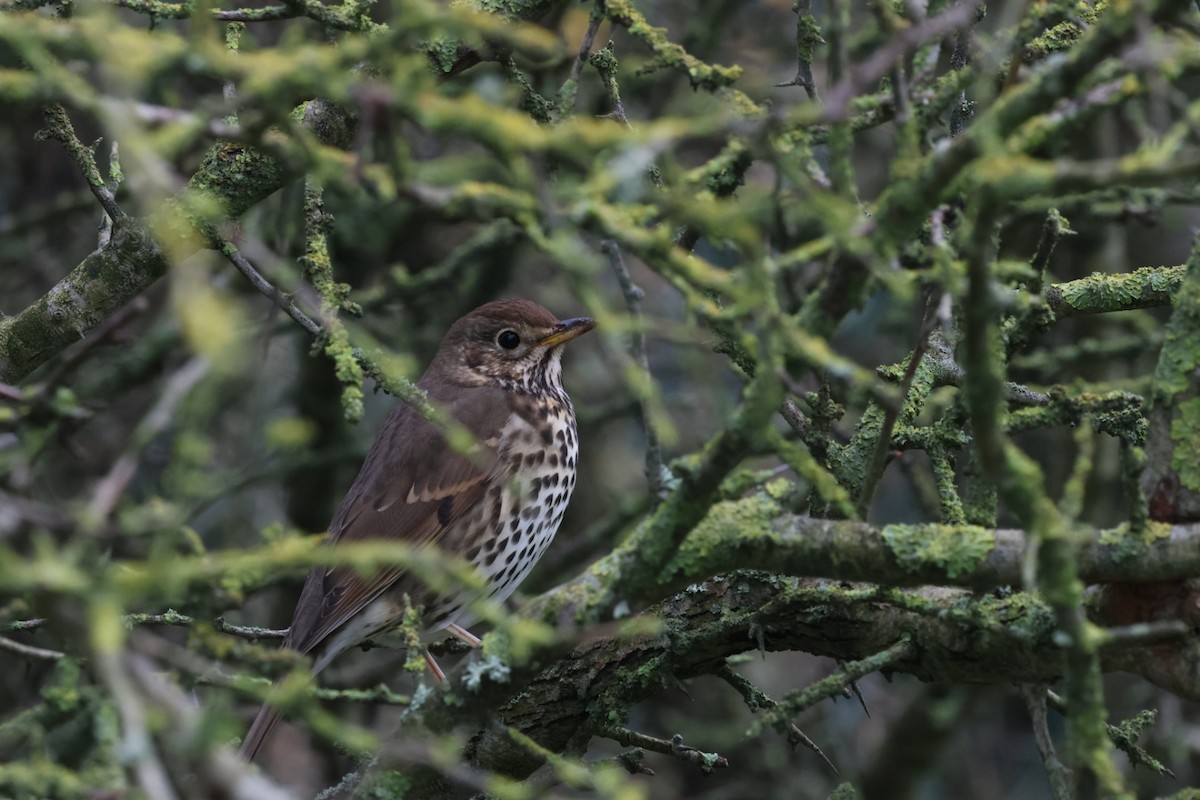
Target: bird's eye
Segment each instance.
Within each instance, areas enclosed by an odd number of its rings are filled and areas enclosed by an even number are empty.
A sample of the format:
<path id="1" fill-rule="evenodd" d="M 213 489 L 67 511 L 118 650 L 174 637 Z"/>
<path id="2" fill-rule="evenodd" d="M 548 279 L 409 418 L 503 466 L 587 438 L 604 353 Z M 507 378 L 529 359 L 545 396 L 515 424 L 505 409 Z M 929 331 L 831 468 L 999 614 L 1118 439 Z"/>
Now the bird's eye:
<path id="1" fill-rule="evenodd" d="M 521 340 L 518 334 L 511 330 L 504 330 L 499 333 L 496 341 L 502 348 L 510 350 L 517 348 L 520 344 Z"/>

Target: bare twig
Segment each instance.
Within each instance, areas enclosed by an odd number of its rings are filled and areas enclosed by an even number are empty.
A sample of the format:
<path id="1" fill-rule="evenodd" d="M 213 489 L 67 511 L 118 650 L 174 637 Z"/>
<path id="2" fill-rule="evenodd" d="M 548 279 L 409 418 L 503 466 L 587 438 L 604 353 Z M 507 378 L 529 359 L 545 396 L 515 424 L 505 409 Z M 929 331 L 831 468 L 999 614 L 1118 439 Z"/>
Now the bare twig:
<path id="1" fill-rule="evenodd" d="M 569 75 L 569 80 L 577 82 L 581 76 L 583 67 L 587 62 L 597 33 L 604 17 L 594 11 L 589 18 L 589 23 Z"/>
<path id="2" fill-rule="evenodd" d="M 630 335 L 630 355 L 646 377 L 648 391 L 653 384 L 643 330 L 642 301 L 645 293 L 634 283 L 617 242 L 610 239 L 601 241 L 601 248 L 607 255 L 622 291 L 633 324 Z M 660 500 L 664 498 L 666 493 L 665 479 L 668 473 L 664 462 L 660 444 L 653 423 L 648 402 L 639 397 L 639 403 L 646 440 L 645 471 L 651 496 Z"/>
<path id="3" fill-rule="evenodd" d="M 71 531 L 75 525 L 74 521 L 55 507 L 41 502 L 0 490 L 0 507 L 6 512 L 0 519 L 0 540 L 17 531 L 21 520 L 40 527 L 56 531 Z"/>
<path id="4" fill-rule="evenodd" d="M 229 747 L 205 742 L 203 747 L 196 746 L 208 735 L 197 708 L 191 703 L 179 688 L 169 683 L 163 674 L 144 656 L 130 655 L 126 660 L 130 673 L 144 696 L 165 712 L 171 723 L 170 728 L 173 745 L 183 753 L 194 753 L 195 778 L 206 784 L 211 796 L 229 797 L 235 800 L 295 800 L 294 796 L 244 761 Z"/>
<path id="5" fill-rule="evenodd" d="M 3 626 L 2 630 L 6 632 L 34 630 L 43 626 L 47 623 L 47 619 L 43 618 L 34 618 L 36 619 L 20 620 L 7 623 Z"/>
<path id="6" fill-rule="evenodd" d="M 799 407 L 792 397 L 787 397 L 780 409 L 780 413 L 794 433 L 802 437 L 811 426 L 812 423 Z"/>
<path id="7" fill-rule="evenodd" d="M 1101 633 L 1100 648 L 1107 649 L 1136 648 L 1159 644 L 1185 640 L 1193 634 L 1191 626 L 1182 620 L 1164 620 L 1166 621 L 1147 622 L 1103 629 Z"/>
<path id="8" fill-rule="evenodd" d="M 65 654 L 59 651 L 46 649 L 26 644 L 4 637 L 0 637 L 0 649 L 4 649 L 26 657 L 42 660 L 58 660 L 64 657 Z"/>
<path id="9" fill-rule="evenodd" d="M 953 48 L 951 53 L 950 64 L 952 70 L 959 71 L 966 69 L 970 63 L 972 36 L 971 25 L 963 25 L 956 30 Z M 966 127 L 973 115 L 973 106 L 964 87 L 960 93 L 958 102 L 954 106 L 951 112 L 949 131 L 952 137 L 958 136 Z M 974 21 L 976 3 L 957 0 L 954 10 L 966 8 L 971 12 Z"/>
<path id="10" fill-rule="evenodd" d="M 76 368 L 100 345 L 111 339 L 121 328 L 133 318 L 145 312 L 149 307 L 149 300 L 142 294 L 131 300 L 128 304 L 106 319 L 84 340 L 80 346 L 69 353 L 55 367 L 51 368 L 38 386 L 38 392 L 44 396 L 50 395 L 70 372 Z"/>
<path id="11" fill-rule="evenodd" d="M 189 126 L 214 138 L 240 140 L 246 136 L 246 132 L 239 124 L 221 119 L 207 119 L 195 113 L 165 106 L 141 102 L 129 102 L 123 99 L 109 98 L 101 98 L 99 104 L 107 113 L 136 119 L 140 122 L 155 126 L 169 124 Z"/>
<path id="12" fill-rule="evenodd" d="M 208 372 L 210 364 L 206 359 L 194 357 L 170 377 L 160 394 L 159 398 L 133 432 L 125 452 L 120 456 L 96 487 L 88 510 L 92 520 L 98 523 L 109 516 L 126 487 L 135 474 L 141 453 L 150 440 L 169 425 L 176 406 Z"/>
<path id="13" fill-rule="evenodd" d="M 1048 776 L 1052 797 L 1056 800 L 1069 800 L 1072 796 L 1070 772 L 1058 757 L 1047 725 L 1046 686 L 1022 685 L 1021 692 L 1030 715 L 1035 741 Z"/>
<path id="14" fill-rule="evenodd" d="M 122 732 L 122 750 L 126 763 L 131 765 L 143 794 L 156 800 L 175 800 L 177 797 L 167 772 L 157 753 L 147 725 L 147 715 L 142 698 L 126 668 L 121 651 L 109 651 L 98 648 L 94 655 L 94 666 L 97 675 L 106 688 L 116 708 Z"/>
<path id="15" fill-rule="evenodd" d="M 741 695 L 748 709 L 754 712 L 774 708 L 779 703 L 755 686 L 747 679 L 735 671 L 727 662 L 714 674 L 725 681 Z M 820 747 L 792 721 L 787 732 L 788 743 L 794 750 L 797 745 L 802 745 L 817 755 L 836 775 L 840 774 L 836 767 Z"/>
<path id="16" fill-rule="evenodd" d="M 160 614 L 127 614 L 122 617 L 122 621 L 126 626 L 145 625 L 157 625 L 189 627 L 197 623 L 195 618 L 171 610 Z M 273 629 L 250 626 L 233 625 L 225 621 L 223 617 L 219 617 L 212 621 L 213 627 L 220 632 L 250 640 L 277 639 L 284 639 L 288 629 Z M 23 620 L 17 620 L 3 625 L 0 630 L 7 632 L 35 630 L 46 625 L 48 621 L 45 617 Z"/>
<path id="17" fill-rule="evenodd" d="M 221 240 L 219 246 L 222 253 L 250 282 L 259 292 L 271 299 L 274 304 L 286 313 L 307 332 L 314 337 L 319 337 L 322 332 L 321 326 L 298 307 L 292 299 L 283 293 L 272 284 L 245 258 L 234 244 L 227 240 Z"/>

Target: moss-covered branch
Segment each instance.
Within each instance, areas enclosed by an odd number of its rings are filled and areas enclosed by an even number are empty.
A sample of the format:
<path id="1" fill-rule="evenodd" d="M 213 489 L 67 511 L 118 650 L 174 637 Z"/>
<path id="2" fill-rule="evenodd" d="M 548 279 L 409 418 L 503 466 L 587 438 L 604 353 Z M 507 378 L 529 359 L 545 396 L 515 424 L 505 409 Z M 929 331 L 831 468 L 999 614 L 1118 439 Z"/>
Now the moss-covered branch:
<path id="1" fill-rule="evenodd" d="M 593 637 L 521 683 L 519 694 L 499 710 L 503 718 L 551 750 L 561 750 L 569 740 L 624 721 L 627 709 L 660 690 L 663 683 L 722 671 L 726 658 L 761 646 L 768 650 L 797 650 L 845 661 L 858 661 L 887 653 L 887 668 L 929 681 L 965 683 L 1053 682 L 1063 674 L 1063 647 L 1055 638 L 1056 622 L 1049 608 L 1027 593 L 977 595 L 960 589 L 884 590 L 871 586 L 783 578 L 762 572 L 740 572 L 696 584 L 646 611 L 661 624 L 658 633 Z M 479 766 L 518 776 L 538 763 L 513 751 L 502 735 L 484 731 L 472 741 L 467 754 Z M 892 650 L 898 636 L 909 637 L 902 650 Z"/>
<path id="2" fill-rule="evenodd" d="M 71 344 L 86 336 L 96 325 L 137 296 L 166 273 L 170 261 L 182 259 L 210 243 L 205 229 L 214 222 L 195 216 L 191 209 L 199 202 L 215 202 L 221 214 L 234 219 L 283 186 L 288 175 L 282 163 L 270 155 L 244 145 L 222 141 L 211 148 L 183 194 L 147 220 L 124 218 L 116 222 L 110 242 L 77 265 L 42 298 L 11 318 L 0 321 L 0 381 L 15 383 Z M 304 122 L 319 142 L 333 146 L 345 146 L 348 140 L 344 112 L 328 104 L 314 103 L 305 111 Z"/>

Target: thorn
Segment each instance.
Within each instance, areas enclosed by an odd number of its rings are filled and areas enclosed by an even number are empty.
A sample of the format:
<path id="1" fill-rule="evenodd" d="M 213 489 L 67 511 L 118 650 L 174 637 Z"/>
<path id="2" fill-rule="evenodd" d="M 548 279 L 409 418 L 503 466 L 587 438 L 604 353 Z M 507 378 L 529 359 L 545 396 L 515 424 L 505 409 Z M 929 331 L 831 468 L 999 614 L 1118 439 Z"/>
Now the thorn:
<path id="1" fill-rule="evenodd" d="M 867 717 L 870 718 L 870 713 L 864 698 L 856 681 L 851 681 L 849 687 L 852 691 L 854 695 L 858 700 Z"/>
<path id="2" fill-rule="evenodd" d="M 755 623 L 750 626 L 749 636 L 755 639 L 757 648 L 761 655 L 763 660 L 766 661 L 766 652 L 764 630 L 760 624 Z"/>
<path id="3" fill-rule="evenodd" d="M 833 771 L 836 776 L 840 777 L 840 773 L 833 763 L 817 744 L 793 723 L 789 726 L 788 741 L 793 750 L 799 745 L 803 745 L 819 756 L 826 765 Z"/>

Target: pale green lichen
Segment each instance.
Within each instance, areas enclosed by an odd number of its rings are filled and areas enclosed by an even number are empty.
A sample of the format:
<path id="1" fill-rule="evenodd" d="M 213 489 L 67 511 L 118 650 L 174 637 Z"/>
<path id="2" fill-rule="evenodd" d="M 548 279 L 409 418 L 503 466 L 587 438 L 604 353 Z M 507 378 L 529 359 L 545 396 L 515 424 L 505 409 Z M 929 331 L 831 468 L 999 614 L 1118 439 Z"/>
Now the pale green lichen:
<path id="1" fill-rule="evenodd" d="M 1102 546 L 1113 548 L 1112 559 L 1116 564 L 1145 557 L 1147 548 L 1156 541 L 1170 536 L 1172 529 L 1171 524 L 1155 521 L 1144 521 L 1138 528 L 1126 522 L 1114 528 L 1104 530 L 1099 533 L 1099 540 Z"/>
<path id="2" fill-rule="evenodd" d="M 483 679 L 486 678 L 495 683 L 508 683 L 511 669 L 497 657 L 493 655 L 478 661 L 472 662 L 467 665 L 463 681 L 465 688 L 476 693 L 481 688 Z"/>
<path id="3" fill-rule="evenodd" d="M 780 514 L 780 506 L 765 493 L 756 493 L 748 497 L 716 504 L 689 535 L 675 556 L 662 571 L 664 576 L 683 575 L 696 576 L 736 565 L 738 553 L 769 543 L 775 535 L 771 523 Z"/>
<path id="4" fill-rule="evenodd" d="M 995 547 L 995 537 L 992 531 L 981 527 L 932 524 L 916 525 L 893 524 L 885 527 L 881 535 L 902 567 L 910 571 L 916 572 L 933 565 L 945 570 L 947 576 L 953 579 L 969 575 L 981 565 Z"/>
<path id="5" fill-rule="evenodd" d="M 1059 285 L 1063 299 L 1074 311 L 1093 312 L 1116 310 L 1133 307 L 1158 295 L 1168 295 L 1177 291 L 1183 279 L 1184 267 L 1147 267 L 1129 273 L 1115 274 L 1094 273 L 1090 276 Z"/>
<path id="6" fill-rule="evenodd" d="M 1178 415 L 1171 425 L 1171 438 L 1174 444 L 1171 466 L 1176 471 L 1183 486 L 1192 491 L 1200 491 L 1200 452 L 1195 445 L 1200 441 L 1200 398 L 1194 398 L 1179 404 Z"/>

